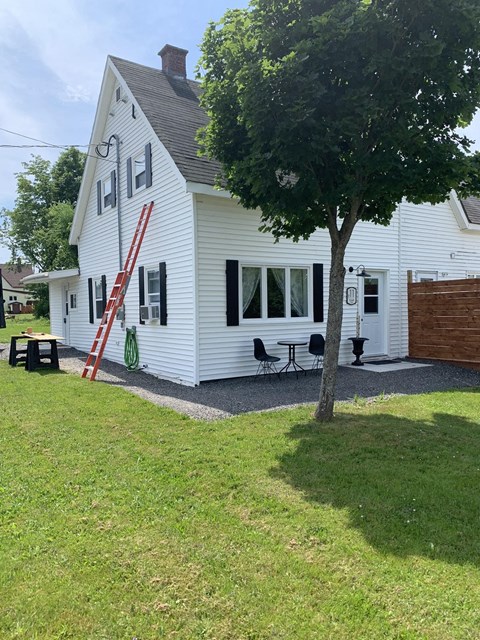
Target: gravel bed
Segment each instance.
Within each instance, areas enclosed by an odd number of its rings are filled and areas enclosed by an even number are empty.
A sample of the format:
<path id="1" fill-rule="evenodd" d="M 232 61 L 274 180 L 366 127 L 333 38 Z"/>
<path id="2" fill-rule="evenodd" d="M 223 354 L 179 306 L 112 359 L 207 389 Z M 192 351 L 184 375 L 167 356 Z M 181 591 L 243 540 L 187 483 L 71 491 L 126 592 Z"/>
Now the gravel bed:
<path id="1" fill-rule="evenodd" d="M 282 375 L 280 379 L 275 376 L 260 377 L 256 380 L 251 377 L 205 382 L 197 387 L 189 387 L 162 380 L 141 371 L 128 372 L 124 366 L 104 359 L 95 380 L 114 385 L 118 385 L 135 394 L 158 405 L 170 408 L 196 419 L 214 420 L 252 411 L 262 411 L 313 403 L 318 400 L 320 376 L 309 372 L 296 378 L 295 374 Z M 383 394 L 413 394 L 460 388 L 480 387 L 480 372 L 452 365 L 429 361 L 433 366 L 381 373 L 367 371 L 360 368 L 338 367 L 336 399 L 347 401 L 359 397 L 368 398 Z M 62 371 L 77 374 L 81 374 L 87 354 L 72 348 L 59 346 L 60 367 Z M 8 345 L 0 345 L 0 358 L 8 360 Z"/>

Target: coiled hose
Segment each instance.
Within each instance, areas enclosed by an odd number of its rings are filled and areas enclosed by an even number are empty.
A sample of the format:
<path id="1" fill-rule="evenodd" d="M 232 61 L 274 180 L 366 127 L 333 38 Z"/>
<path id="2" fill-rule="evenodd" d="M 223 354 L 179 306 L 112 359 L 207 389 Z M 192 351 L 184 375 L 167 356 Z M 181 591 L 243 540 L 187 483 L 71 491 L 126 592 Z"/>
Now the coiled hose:
<path id="1" fill-rule="evenodd" d="M 136 328 L 132 327 L 131 329 L 127 328 L 126 331 L 126 335 L 124 353 L 124 360 L 128 371 L 134 371 L 138 369 L 139 361 L 139 354 L 138 345 L 136 337 Z"/>

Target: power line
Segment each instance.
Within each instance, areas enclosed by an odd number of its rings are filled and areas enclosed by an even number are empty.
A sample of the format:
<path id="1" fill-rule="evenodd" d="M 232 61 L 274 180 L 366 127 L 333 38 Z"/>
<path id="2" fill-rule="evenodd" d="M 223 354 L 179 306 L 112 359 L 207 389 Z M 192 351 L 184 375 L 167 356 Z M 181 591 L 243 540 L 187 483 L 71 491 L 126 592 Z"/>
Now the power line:
<path id="1" fill-rule="evenodd" d="M 109 147 L 108 143 L 102 142 L 98 144 L 78 145 L 57 145 L 50 143 L 16 132 L 0 127 L 0 131 L 1 131 L 30 140 L 41 143 L 36 145 L 18 145 L 0 144 L 0 148 L 10 148 L 27 149 L 42 148 L 65 149 L 73 147 L 78 148 L 85 148 L 105 146 Z M 85 156 L 104 160 L 107 162 L 115 164 L 115 160 L 110 160 L 100 155 L 92 155 L 86 152 Z"/>
<path id="2" fill-rule="evenodd" d="M 54 148 L 67 148 L 71 147 L 80 148 L 87 148 L 93 146 L 99 146 L 94 144 L 80 145 L 60 145 L 51 143 L 16 132 L 0 127 L 0 131 L 3 131 L 7 133 L 40 143 L 41 145 L 0 145 L 0 147 L 17 148 L 34 148 L 36 147 L 41 148 L 45 148 L 49 147 Z"/>

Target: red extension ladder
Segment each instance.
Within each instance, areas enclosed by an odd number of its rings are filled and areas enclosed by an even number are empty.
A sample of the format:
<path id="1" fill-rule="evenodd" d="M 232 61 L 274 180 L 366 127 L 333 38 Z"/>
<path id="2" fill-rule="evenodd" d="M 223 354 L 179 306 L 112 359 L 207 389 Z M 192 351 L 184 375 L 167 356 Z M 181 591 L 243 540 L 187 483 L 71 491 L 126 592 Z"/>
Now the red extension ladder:
<path id="1" fill-rule="evenodd" d="M 153 200 L 149 205 L 145 204 L 142 209 L 123 270 L 118 272 L 109 298 L 104 311 L 93 343 L 82 373 L 82 379 L 90 375 L 89 379 L 93 381 L 96 376 L 110 332 L 118 310 L 122 306 L 124 299 L 136 262 L 154 204 Z"/>

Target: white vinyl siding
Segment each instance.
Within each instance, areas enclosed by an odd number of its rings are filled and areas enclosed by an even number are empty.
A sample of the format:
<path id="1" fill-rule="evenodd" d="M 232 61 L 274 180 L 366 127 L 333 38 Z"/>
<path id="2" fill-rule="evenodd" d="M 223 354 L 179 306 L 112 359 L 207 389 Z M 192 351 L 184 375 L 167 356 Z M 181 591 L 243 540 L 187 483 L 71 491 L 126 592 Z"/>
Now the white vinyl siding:
<path id="1" fill-rule="evenodd" d="M 119 179 L 121 213 L 122 263 L 126 258 L 145 198 L 145 190 L 134 191 L 132 198 L 127 198 L 126 158 L 137 158 L 139 149 L 143 150 L 148 142 L 152 142 L 153 184 L 148 191 L 148 202 L 155 201 L 152 214 L 135 267 L 158 265 L 159 257 L 166 262 L 168 279 L 168 297 L 167 302 L 168 326 L 160 326 L 158 322 L 139 325 L 139 301 L 138 270 L 133 274 L 125 300 L 125 327 L 136 326 L 140 357 L 140 367 L 145 366 L 148 372 L 163 378 L 189 385 L 195 384 L 194 343 L 194 323 L 192 310 L 194 306 L 193 275 L 193 217 L 192 196 L 185 191 L 185 185 L 160 143 L 154 137 L 141 112 L 137 110 L 135 120 L 131 115 L 131 107 L 121 101 L 115 104 L 115 117 L 108 118 L 101 139 L 108 139 L 114 133 L 121 132 L 121 166 Z M 105 161 L 98 158 L 79 244 L 79 256 L 81 276 L 78 292 L 78 313 L 72 317 L 70 330 L 72 346 L 88 352 L 94 338 L 96 326 L 88 324 L 88 277 L 96 278 L 100 272 L 107 275 L 107 298 L 119 269 L 117 216 L 97 216 L 95 183 L 105 177 Z M 115 320 L 106 348 L 104 358 L 123 364 L 125 332 Z M 113 147 L 110 156 L 116 152 Z"/>
<path id="2" fill-rule="evenodd" d="M 230 199 L 196 195 L 197 225 L 199 312 L 199 380 L 209 380 L 255 374 L 256 362 L 253 357 L 253 337 L 261 337 L 264 341 L 268 352 L 286 359 L 289 349 L 276 344 L 282 338 L 307 338 L 312 333 L 325 333 L 325 323 L 314 323 L 310 318 L 267 318 L 260 320 L 244 320 L 240 311 L 240 324 L 236 326 L 226 326 L 226 259 L 239 260 L 239 272 L 243 266 L 298 268 L 315 263 L 326 263 L 330 252 L 326 234 L 318 231 L 311 240 L 297 243 L 284 239 L 275 244 L 272 235 L 258 232 L 260 218 L 258 213 L 244 210 Z M 309 366 L 312 359 L 306 348 L 299 348 L 296 355 L 301 366 Z M 328 270 L 324 282 L 324 302 L 328 300 Z"/>

